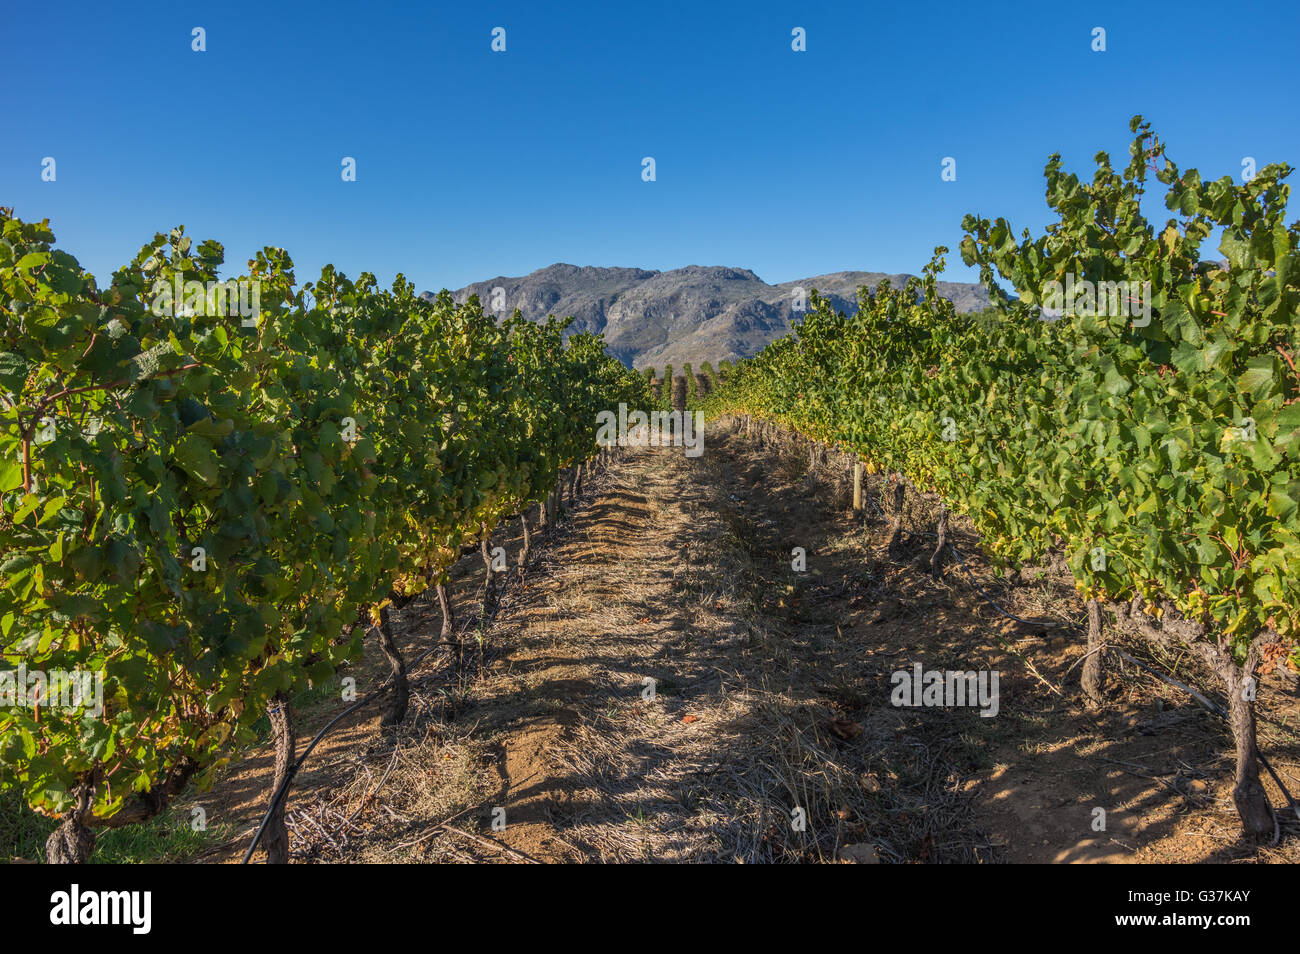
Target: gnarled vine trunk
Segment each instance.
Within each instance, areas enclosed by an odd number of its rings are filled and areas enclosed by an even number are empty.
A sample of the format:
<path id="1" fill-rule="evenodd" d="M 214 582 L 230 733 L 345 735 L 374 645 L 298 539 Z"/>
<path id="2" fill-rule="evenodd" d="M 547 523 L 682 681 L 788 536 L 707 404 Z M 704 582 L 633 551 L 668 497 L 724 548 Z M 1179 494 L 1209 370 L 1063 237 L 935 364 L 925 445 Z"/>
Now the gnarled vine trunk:
<path id="1" fill-rule="evenodd" d="M 520 519 L 522 530 L 523 544 L 519 554 L 517 564 L 520 569 L 524 567 L 529 553 L 531 544 L 530 533 L 527 517 L 526 508 L 520 514 Z"/>
<path id="2" fill-rule="evenodd" d="M 1236 773 L 1233 798 L 1246 835 L 1259 839 L 1272 836 L 1275 830 L 1273 813 L 1260 778 L 1253 691 L 1256 660 L 1252 650 L 1245 665 L 1239 667 L 1227 651 L 1219 650 L 1216 668 L 1227 688 L 1230 722 L 1236 753 Z"/>
<path id="3" fill-rule="evenodd" d="M 902 474 L 895 472 L 891 476 L 893 486 L 892 507 L 892 512 L 889 536 L 886 543 L 886 551 L 891 557 L 895 555 L 901 539 L 904 499 L 904 479 Z"/>
<path id="4" fill-rule="evenodd" d="M 491 615 L 495 608 L 496 598 L 496 573 L 493 567 L 489 546 L 489 538 L 486 524 L 482 524 L 481 529 L 481 540 L 480 549 L 485 568 L 484 586 L 481 601 L 483 609 L 482 615 L 486 618 Z"/>
<path id="5" fill-rule="evenodd" d="M 405 662 L 394 641 L 391 625 L 391 615 L 392 605 L 381 608 L 380 623 L 378 629 L 380 646 L 391 667 L 394 683 L 393 697 L 389 707 L 381 721 L 381 726 L 386 727 L 396 725 L 403 721 L 407 710 L 409 699 L 409 687 Z"/>
<path id="6" fill-rule="evenodd" d="M 480 545 L 480 551 L 489 579 L 493 572 L 492 561 L 489 546 L 490 540 L 486 524 L 480 524 L 480 531 L 481 536 Z"/>
<path id="7" fill-rule="evenodd" d="M 291 710 L 287 694 L 282 691 L 277 693 L 266 711 L 271 724 L 275 751 L 275 771 L 271 790 L 273 796 L 284 785 L 296 755 L 296 739 Z M 269 819 L 261 843 L 266 852 L 268 864 L 287 864 L 289 860 L 289 836 L 285 820 L 288 795 L 287 790 Z"/>
<path id="8" fill-rule="evenodd" d="M 947 508 L 941 499 L 937 529 L 937 542 L 930 561 L 930 572 L 933 579 L 938 581 L 942 571 L 944 551 L 947 545 L 947 537 L 949 513 Z"/>
<path id="9" fill-rule="evenodd" d="M 1101 608 L 1097 599 L 1092 599 L 1087 602 L 1088 622 L 1087 653 L 1081 673 L 1081 685 L 1088 699 L 1096 705 L 1104 702 L 1103 688 L 1102 645 L 1102 623 Z"/>
<path id="10" fill-rule="evenodd" d="M 454 632 L 454 621 L 453 610 L 448 598 L 446 584 L 440 583 L 435 586 L 442 616 L 442 624 L 440 632 L 440 640 L 446 642 L 452 641 Z"/>
<path id="11" fill-rule="evenodd" d="M 83 823 L 89 812 L 93 789 L 88 783 L 77 788 L 74 807 L 64 817 L 59 827 L 47 837 L 46 846 L 46 864 L 83 864 L 88 861 L 96 841 L 95 832 Z"/>

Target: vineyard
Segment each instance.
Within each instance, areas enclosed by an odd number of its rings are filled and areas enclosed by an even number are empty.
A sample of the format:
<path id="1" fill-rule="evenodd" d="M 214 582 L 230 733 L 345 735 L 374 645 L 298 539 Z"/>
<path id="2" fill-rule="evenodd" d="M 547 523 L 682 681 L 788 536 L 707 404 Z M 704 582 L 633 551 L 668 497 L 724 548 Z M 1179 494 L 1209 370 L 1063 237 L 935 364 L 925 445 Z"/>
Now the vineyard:
<path id="1" fill-rule="evenodd" d="M 1152 640 L 1176 643 L 1202 658 L 1223 682 L 1236 749 L 1234 802 L 1248 834 L 1274 837 L 1277 824 L 1261 782 L 1254 705 L 1260 667 L 1300 661 L 1295 642 L 1300 630 L 1300 304 L 1296 265 L 1300 224 L 1285 224 L 1289 166 L 1268 166 L 1244 186 L 1180 171 L 1148 126 L 1135 116 L 1129 164 L 1119 173 L 1101 153 L 1091 183 L 1063 171 L 1055 155 L 1046 166 L 1047 202 L 1058 219 L 1041 236 L 1016 239 L 1008 222 L 966 217 L 961 253 L 995 294 L 996 309 L 973 316 L 959 315 L 933 291 L 945 248 L 910 287 L 862 292 L 857 315 L 834 314 L 820 301 L 794 333 L 738 367 L 710 400 L 713 413 L 740 412 L 851 452 L 868 473 L 887 473 L 895 514 L 909 485 L 942 501 L 932 562 L 936 573 L 946 556 L 947 505 L 969 517 L 990 554 L 1019 565 L 1054 554 L 1066 561 L 1089 611 L 1089 653 L 1082 675 L 1085 691 L 1101 701 L 1103 616 Z M 1046 321 L 1045 291 L 1053 281 L 1087 290 L 1064 317 Z M 1164 205 L 1176 215 L 1158 230 L 1139 207 L 1150 177 L 1166 187 Z M 1103 284 L 1146 291 L 1148 310 L 1097 307 Z M 1202 242 L 1218 228 L 1223 262 L 1202 262 Z M 887 547 L 898 547 L 898 523 Z"/>
<path id="2" fill-rule="evenodd" d="M 1047 162 L 1047 202 L 1056 220 L 1040 236 L 968 215 L 960 252 L 993 293 L 993 309 L 961 315 L 937 290 L 946 248 L 908 286 L 861 289 L 856 314 L 837 313 L 815 291 L 803 322 L 752 358 L 632 371 L 606 353 L 602 337 L 484 311 L 478 299 L 421 298 L 401 274 L 387 291 L 329 268 L 302 286 L 284 249 L 263 248 L 238 278 L 219 279 L 223 246 L 160 233 L 102 289 L 42 224 L 0 210 L 0 640 L 3 670 L 100 675 L 101 704 L 59 705 L 53 682 L 31 704 L 0 707 L 0 794 L 50 822 L 46 861 L 88 862 L 104 831 L 154 823 L 198 799 L 222 808 L 237 836 L 209 851 L 215 860 L 594 861 L 1116 861 L 1116 848 L 1089 828 L 1095 804 L 1141 806 L 1159 823 L 1122 829 L 1158 860 L 1205 860 L 1218 829 L 1197 827 L 1220 779 L 1242 838 L 1222 858 L 1295 847 L 1296 737 L 1294 695 L 1300 664 L 1300 306 L 1300 224 L 1286 224 L 1288 166 L 1266 166 L 1245 185 L 1180 171 L 1140 116 L 1123 170 L 1100 153 L 1090 182 Z M 888 679 L 920 662 L 1004 676 L 990 713 L 890 706 Z M 599 414 L 618 408 L 700 411 L 709 422 L 703 458 L 692 464 L 675 448 L 608 448 L 597 443 Z M 1159 227 L 1141 209 L 1153 178 L 1172 217 Z M 1189 698 L 1226 723 L 1226 736 L 1175 709 Z M 1145 769 L 1120 785 L 1095 767 L 1103 763 Z M 1223 261 L 1204 260 L 1213 236 Z M 1167 731 L 1157 752 L 1142 737 Z"/>
<path id="3" fill-rule="evenodd" d="M 144 822 L 192 783 L 204 788 L 232 746 L 249 741 L 252 724 L 269 713 L 285 762 L 293 739 L 286 699 L 357 657 L 370 620 L 397 684 L 385 720 L 396 724 L 406 715 L 405 662 L 393 645 L 388 615 L 432 587 L 440 588 L 465 542 L 482 540 L 500 521 L 542 501 L 553 514 L 563 479 L 574 481 L 595 455 L 596 411 L 622 402 L 645 404 L 645 382 L 605 354 L 601 340 L 585 334 L 563 339 L 564 323 L 497 322 L 477 305 L 421 301 L 401 276 L 384 292 L 367 273 L 354 282 L 326 267 L 317 282 L 297 287 L 289 257 L 279 248 L 261 251 L 241 281 L 257 282 L 261 310 L 250 323 L 209 308 L 223 251 L 214 241 L 195 245 L 180 230 L 158 235 L 102 290 L 54 240 L 47 226 L 19 221 L 5 210 L 0 248 L 4 428 L 0 435 L 3 575 L 0 614 L 6 657 L 33 671 L 103 673 L 103 714 L 53 705 L 7 708 L 1 717 L 3 785 L 18 787 L 33 809 L 65 820 L 46 848 L 51 860 L 86 860 L 98 829 Z M 188 293 L 179 307 L 158 309 L 152 291 L 180 280 Z M 284 827 L 273 819 L 265 840 L 272 859 L 284 860 Z"/>

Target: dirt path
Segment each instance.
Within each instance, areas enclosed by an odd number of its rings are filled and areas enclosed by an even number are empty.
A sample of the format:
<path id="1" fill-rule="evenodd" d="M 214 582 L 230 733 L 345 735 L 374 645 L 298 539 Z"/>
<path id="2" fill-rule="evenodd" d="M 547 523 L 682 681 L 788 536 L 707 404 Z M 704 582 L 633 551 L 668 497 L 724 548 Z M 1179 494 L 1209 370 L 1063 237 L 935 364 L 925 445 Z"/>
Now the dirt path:
<path id="1" fill-rule="evenodd" d="M 534 541 L 535 555 L 483 635 L 483 658 L 418 672 L 412 714 L 395 739 L 381 737 L 371 717 L 330 746 L 295 797 L 297 857 L 325 860 L 491 861 L 906 862 L 1227 861 L 1249 856 L 1236 839 L 1227 738 L 1217 722 L 1170 689 L 1136 672 L 1111 674 L 1111 704 L 1091 712 L 1078 704 L 1079 636 L 1067 624 L 1083 612 L 1069 588 L 1051 579 L 1011 588 L 977 560 L 977 542 L 958 525 L 953 538 L 982 587 L 1020 615 L 1061 617 L 1065 625 L 1032 630 L 1005 623 L 954 565 L 932 582 L 924 501 L 909 501 L 909 538 L 897 563 L 880 558 L 885 522 L 848 513 L 846 471 L 838 463 L 813 467 L 805 450 L 764 448 L 724 426 L 710 430 L 704 456 L 691 460 L 672 450 L 636 452 L 602 477 L 567 522 Z M 978 707 L 910 708 L 890 704 L 895 672 L 925 669 L 998 672 L 998 714 L 983 718 Z M 1294 734 L 1264 735 L 1276 767 L 1300 789 Z M 410 653 L 436 634 L 434 614 L 416 610 L 403 637 Z M 1295 719 L 1295 697 L 1264 681 L 1275 717 Z M 460 569 L 462 613 L 469 611 L 475 560 Z M 1296 838 L 1259 858 L 1294 861 Z M 805 550 L 806 570 L 791 568 L 795 547 Z M 327 822 L 351 817 L 341 836 Z"/>

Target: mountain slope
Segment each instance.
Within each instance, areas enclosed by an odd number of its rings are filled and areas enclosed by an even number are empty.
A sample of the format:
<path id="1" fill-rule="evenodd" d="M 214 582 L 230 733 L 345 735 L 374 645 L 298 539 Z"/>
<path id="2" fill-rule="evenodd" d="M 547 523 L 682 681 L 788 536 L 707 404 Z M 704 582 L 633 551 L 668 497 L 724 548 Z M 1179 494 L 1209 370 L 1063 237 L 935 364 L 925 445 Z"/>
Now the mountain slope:
<path id="1" fill-rule="evenodd" d="M 549 315 L 574 316 L 573 331 L 604 332 L 609 351 L 633 367 L 696 364 L 751 356 L 772 340 L 786 333 L 802 315 L 795 311 L 796 289 L 803 288 L 805 300 L 813 288 L 829 299 L 836 310 L 855 312 L 859 285 L 874 288 L 882 278 L 900 287 L 910 276 L 858 271 L 837 272 L 770 286 L 747 268 L 690 266 L 663 272 L 630 268 L 603 268 L 555 264 L 519 278 L 502 276 L 469 285 L 452 293 L 459 303 L 476 293 L 486 309 L 493 307 L 493 288 L 502 289 L 505 315 L 518 308 L 528 320 L 541 321 Z M 940 293 L 952 299 L 960 311 L 978 310 L 988 305 L 987 293 L 977 284 L 940 282 Z"/>

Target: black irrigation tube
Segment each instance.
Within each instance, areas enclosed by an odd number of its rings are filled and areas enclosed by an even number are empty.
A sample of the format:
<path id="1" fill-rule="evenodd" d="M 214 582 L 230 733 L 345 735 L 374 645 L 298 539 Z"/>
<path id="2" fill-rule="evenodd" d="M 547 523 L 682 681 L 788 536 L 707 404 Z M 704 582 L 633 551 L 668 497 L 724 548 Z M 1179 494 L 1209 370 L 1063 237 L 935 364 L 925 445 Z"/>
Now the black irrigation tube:
<path id="1" fill-rule="evenodd" d="M 395 687 L 391 674 L 380 686 L 333 717 L 316 735 L 289 768 L 283 781 L 277 788 L 260 825 L 242 859 L 240 864 L 247 864 L 256 850 L 274 813 L 285 798 L 295 776 L 314 748 L 334 726 L 349 715 L 357 711 Z M 440 641 L 428 647 L 406 666 L 409 673 L 425 659 L 439 648 L 458 645 L 454 642 Z"/>
<path id="2" fill-rule="evenodd" d="M 273 815 L 285 798 L 293 780 L 302 765 L 315 747 L 334 726 L 346 717 L 360 709 L 395 687 L 391 674 L 381 686 L 346 708 L 329 721 L 316 735 L 289 768 L 284 779 L 273 795 L 271 803 L 260 825 L 242 859 L 241 864 L 247 864 L 256 850 Z M 408 671 L 412 670 L 421 662 L 440 647 L 453 644 L 445 642 L 438 642 L 426 649 L 408 664 Z"/>

